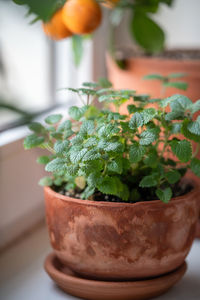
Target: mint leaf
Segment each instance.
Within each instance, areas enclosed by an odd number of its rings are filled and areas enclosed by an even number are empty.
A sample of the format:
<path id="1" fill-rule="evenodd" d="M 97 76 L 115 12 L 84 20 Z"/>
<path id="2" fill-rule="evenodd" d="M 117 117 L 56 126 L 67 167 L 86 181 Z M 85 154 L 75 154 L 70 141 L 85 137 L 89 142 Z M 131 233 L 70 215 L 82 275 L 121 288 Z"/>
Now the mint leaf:
<path id="1" fill-rule="evenodd" d="M 50 186 L 54 183 L 53 182 L 52 178 L 48 177 L 44 177 L 40 179 L 39 184 L 39 185 L 44 186 Z"/>
<path id="2" fill-rule="evenodd" d="M 43 127 L 40 123 L 36 122 L 34 122 L 28 125 L 28 126 L 30 130 L 36 133 L 41 133 L 46 131 L 44 130 L 46 130 L 44 126 Z"/>
<path id="3" fill-rule="evenodd" d="M 139 186 L 144 188 L 145 187 L 152 187 L 157 185 L 157 181 L 154 175 L 146 175 L 148 176 L 144 176 L 142 180 L 140 181 Z"/>
<path id="4" fill-rule="evenodd" d="M 191 104 L 190 108 L 189 108 L 192 114 L 193 114 L 200 110 L 200 100 L 197 100 L 197 101 Z"/>
<path id="5" fill-rule="evenodd" d="M 146 151 L 146 148 L 138 143 L 139 142 L 134 142 L 130 147 L 129 154 L 130 162 L 132 163 L 136 163 L 140 161 L 144 155 Z"/>
<path id="6" fill-rule="evenodd" d="M 84 106 L 80 108 L 75 106 L 73 106 L 69 108 L 69 114 L 71 117 L 73 119 L 77 121 L 79 121 L 86 111 L 87 111 L 88 107 L 89 106 Z"/>
<path id="7" fill-rule="evenodd" d="M 87 199 L 94 194 L 95 190 L 95 187 L 89 186 L 88 186 L 81 195 L 81 199 Z"/>
<path id="8" fill-rule="evenodd" d="M 148 145 L 154 142 L 157 138 L 157 134 L 155 130 L 145 130 L 147 131 L 143 131 L 140 136 L 140 142 L 139 140 L 140 145 Z"/>
<path id="9" fill-rule="evenodd" d="M 190 167 L 192 171 L 196 176 L 200 177 L 200 160 L 197 158 L 193 158 L 191 161 Z"/>
<path id="10" fill-rule="evenodd" d="M 181 162 L 187 162 L 191 159 L 192 155 L 192 147 L 190 142 L 186 140 L 184 140 L 178 141 L 174 140 L 170 142 L 171 149 L 172 151 L 178 158 Z"/>
<path id="11" fill-rule="evenodd" d="M 173 184 L 179 181 L 181 177 L 181 175 L 177 170 L 173 170 L 171 171 L 170 171 L 166 173 L 165 172 L 165 177 L 170 184 Z"/>
<path id="12" fill-rule="evenodd" d="M 142 78 L 145 80 L 157 80 L 164 81 L 165 79 L 165 77 L 159 74 L 149 74 L 147 75 L 146 75 Z"/>
<path id="13" fill-rule="evenodd" d="M 37 147 L 44 143 L 45 140 L 44 137 L 41 137 L 34 134 L 27 136 L 24 140 L 24 148 L 26 149 L 30 149 L 36 147 Z"/>
<path id="14" fill-rule="evenodd" d="M 98 186 L 98 190 L 104 194 L 106 194 L 117 195 L 118 193 L 118 187 L 116 182 L 115 177 L 111 177 L 107 176 L 103 178 L 99 184 L 98 182 L 97 188 Z"/>
<path id="15" fill-rule="evenodd" d="M 83 122 L 80 128 L 79 134 L 84 137 L 88 135 L 89 135 L 93 134 L 95 126 L 94 125 L 94 121 L 90 120 L 87 120 Z"/>
<path id="16" fill-rule="evenodd" d="M 163 189 L 158 189 L 156 190 L 156 194 L 161 201 L 165 203 L 167 203 L 171 200 L 172 196 L 172 191 L 170 187 Z"/>
<path id="17" fill-rule="evenodd" d="M 63 132 L 67 130 L 70 130 L 72 126 L 72 124 L 70 120 L 67 120 L 59 124 L 59 125 L 57 129 L 58 132 Z"/>
<path id="18" fill-rule="evenodd" d="M 153 153 L 149 152 L 151 153 L 148 153 L 146 158 L 144 159 L 144 163 L 148 166 L 152 168 L 154 168 L 158 165 L 159 159 L 157 153 L 151 152 Z"/>
<path id="19" fill-rule="evenodd" d="M 66 163 L 65 159 L 61 158 L 55 158 L 46 165 L 45 170 L 48 172 L 55 172 L 63 170 L 66 170 Z"/>
<path id="20" fill-rule="evenodd" d="M 129 121 L 129 126 L 130 128 L 135 130 L 136 129 L 143 125 L 143 118 L 141 113 L 137 112 L 135 112 L 131 118 L 130 123 Z"/>
<path id="21" fill-rule="evenodd" d="M 92 149 L 88 151 L 88 150 L 84 148 L 83 150 L 86 150 L 86 152 L 83 157 L 82 160 L 84 162 L 88 161 L 95 160 L 101 157 L 100 153 L 98 153 L 96 149 Z"/>
<path id="22" fill-rule="evenodd" d="M 79 169 L 79 168 L 78 164 L 74 164 L 76 165 L 70 165 L 66 167 L 66 170 L 69 175 L 73 176 L 77 175 L 77 173 Z"/>
<path id="23" fill-rule="evenodd" d="M 121 174 L 123 169 L 123 164 L 121 158 L 115 158 L 115 159 L 108 163 L 107 168 L 109 171 L 119 174 Z"/>
<path id="24" fill-rule="evenodd" d="M 168 78 L 180 78 L 188 76 L 187 75 L 187 73 L 184 73 L 178 72 L 176 73 L 170 73 L 168 76 Z"/>
<path id="25" fill-rule="evenodd" d="M 193 121 L 189 122 L 188 126 L 187 127 L 188 130 L 193 134 L 200 136 L 200 118 L 199 118 L 195 121 Z"/>
<path id="26" fill-rule="evenodd" d="M 56 153 L 61 154 L 64 152 L 66 152 L 69 148 L 69 141 L 67 140 L 63 140 L 65 141 L 57 141 L 54 145 L 54 149 Z"/>
<path id="27" fill-rule="evenodd" d="M 150 108 L 143 110 L 142 114 L 141 112 L 143 120 L 143 124 L 146 124 L 150 121 L 157 115 L 157 111 L 153 108 Z"/>
<path id="28" fill-rule="evenodd" d="M 57 123 L 62 119 L 62 115 L 60 114 L 54 114 L 49 116 L 45 119 L 45 121 L 46 123 L 52 125 Z"/>
<path id="29" fill-rule="evenodd" d="M 99 78 L 98 83 L 102 88 L 111 88 L 112 87 L 112 83 L 106 78 Z"/>
<path id="30" fill-rule="evenodd" d="M 183 90 L 187 90 L 188 86 L 189 85 L 185 82 L 181 82 L 175 81 L 177 82 L 165 82 L 163 83 L 165 87 L 171 87 Z"/>
<path id="31" fill-rule="evenodd" d="M 37 162 L 40 164 L 42 164 L 46 165 L 50 160 L 51 159 L 47 156 L 41 156 L 37 158 Z"/>
<path id="32" fill-rule="evenodd" d="M 78 146 L 74 146 L 74 147 L 70 149 L 70 158 L 71 162 L 75 164 L 76 163 L 80 162 L 81 161 L 83 157 L 88 151 L 86 148 L 80 149 L 80 147 Z"/>
<path id="33" fill-rule="evenodd" d="M 188 125 L 190 124 L 190 120 L 186 119 L 182 122 L 181 132 L 185 137 L 196 142 L 200 142 L 200 136 L 192 133 L 188 130 Z"/>

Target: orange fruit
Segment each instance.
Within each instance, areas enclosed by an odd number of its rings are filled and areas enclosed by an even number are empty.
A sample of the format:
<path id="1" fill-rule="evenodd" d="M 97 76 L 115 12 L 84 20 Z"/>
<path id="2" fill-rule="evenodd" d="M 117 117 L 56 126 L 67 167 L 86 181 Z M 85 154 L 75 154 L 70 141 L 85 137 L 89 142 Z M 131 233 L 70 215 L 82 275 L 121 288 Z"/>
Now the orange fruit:
<path id="1" fill-rule="evenodd" d="M 100 25 L 102 16 L 100 5 L 94 0 L 68 0 L 65 4 L 62 12 L 63 20 L 66 25 L 69 29 L 71 31 L 76 34 L 87 34 L 92 32 L 93 31 Z"/>
<path id="2" fill-rule="evenodd" d="M 48 36 L 52 39 L 55 40 L 59 40 L 63 39 L 72 35 L 72 33 L 67 27 L 64 23 L 62 17 L 62 9 L 59 9 L 53 16 L 50 21 L 46 23 L 42 23 L 42 26 L 45 33 Z"/>
<path id="3" fill-rule="evenodd" d="M 111 8 L 115 6 L 120 0 L 105 0 L 105 3 L 101 3 L 105 6 Z"/>

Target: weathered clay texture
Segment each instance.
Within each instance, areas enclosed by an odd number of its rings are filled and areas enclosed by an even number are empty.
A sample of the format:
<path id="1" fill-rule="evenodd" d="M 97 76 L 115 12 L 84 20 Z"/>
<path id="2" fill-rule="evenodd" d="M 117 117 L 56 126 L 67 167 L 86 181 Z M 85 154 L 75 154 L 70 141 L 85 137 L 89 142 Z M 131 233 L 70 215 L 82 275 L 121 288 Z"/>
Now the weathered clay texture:
<path id="1" fill-rule="evenodd" d="M 142 278 L 156 276 L 172 271 L 181 265 L 184 261 L 191 247 L 195 234 L 195 229 L 198 217 L 199 211 L 197 198 L 199 190 L 196 186 L 189 194 L 171 200 L 169 204 L 165 204 L 160 201 L 155 201 L 143 202 L 132 204 L 101 202 L 73 199 L 59 194 L 46 187 L 45 190 L 46 212 L 50 238 L 52 246 L 61 262 L 69 267 L 74 271 L 85 276 L 104 279 L 115 279 Z"/>

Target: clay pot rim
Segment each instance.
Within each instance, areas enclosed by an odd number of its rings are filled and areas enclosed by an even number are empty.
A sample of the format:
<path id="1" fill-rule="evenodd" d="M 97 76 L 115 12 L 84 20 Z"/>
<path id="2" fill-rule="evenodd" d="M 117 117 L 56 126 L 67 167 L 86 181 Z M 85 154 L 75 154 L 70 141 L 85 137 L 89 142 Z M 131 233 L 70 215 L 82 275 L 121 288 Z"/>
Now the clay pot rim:
<path id="1" fill-rule="evenodd" d="M 122 58 L 127 62 L 131 62 L 130 63 L 137 61 L 145 63 L 148 62 L 161 61 L 167 64 L 170 63 L 174 62 L 178 64 L 178 63 L 182 64 L 182 63 L 191 65 L 191 64 L 195 65 L 200 63 L 200 59 L 196 59 L 184 58 L 180 59 L 174 58 L 165 57 L 147 56 L 135 56 L 135 58 L 134 55 L 132 56 Z M 113 58 L 112 57 L 109 53 L 106 53 L 106 59 L 111 61 L 114 62 Z"/>
<path id="2" fill-rule="evenodd" d="M 161 205 L 165 207 L 168 207 L 165 205 L 169 205 L 172 201 L 177 203 L 182 202 L 185 198 L 192 197 L 196 194 L 198 194 L 200 190 L 200 188 L 197 183 L 196 181 L 185 178 L 187 179 L 183 179 L 188 181 L 188 183 L 192 184 L 193 188 L 191 191 L 181 196 L 176 197 L 171 199 L 169 203 L 167 204 L 166 204 L 159 200 L 144 201 L 136 202 L 137 203 L 115 202 L 98 201 L 90 200 L 85 200 L 74 198 L 67 196 L 61 194 L 54 191 L 51 187 L 45 186 L 44 189 L 45 192 L 52 195 L 59 200 L 61 200 L 67 202 L 77 203 L 77 204 L 93 206 L 98 206 L 103 207 L 101 206 L 113 207 L 117 207 L 121 208 L 126 207 L 134 207 L 142 205 Z"/>

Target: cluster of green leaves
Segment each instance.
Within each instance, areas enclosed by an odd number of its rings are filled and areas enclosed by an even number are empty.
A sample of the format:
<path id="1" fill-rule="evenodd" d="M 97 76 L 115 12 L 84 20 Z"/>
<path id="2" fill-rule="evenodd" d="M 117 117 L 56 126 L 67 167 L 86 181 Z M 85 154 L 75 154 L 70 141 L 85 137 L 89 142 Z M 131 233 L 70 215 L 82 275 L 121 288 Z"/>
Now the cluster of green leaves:
<path id="1" fill-rule="evenodd" d="M 14 0 L 12 1 L 19 5 L 24 5 L 27 7 L 28 11 L 28 15 L 32 15 L 32 13 L 35 17 L 35 21 L 37 20 L 41 20 L 45 22 L 48 22 L 56 11 L 63 6 L 66 1 L 66 0 L 22 0 Z"/>
<path id="2" fill-rule="evenodd" d="M 144 200 L 144 192 L 153 199 L 158 198 L 167 203 L 173 195 L 173 186 L 177 184 L 189 168 L 198 176 L 200 176 L 200 161 L 196 156 L 200 147 L 200 117 L 194 118 L 194 114 L 200 110 L 200 99 L 194 103 L 187 97 L 179 94 L 163 99 L 151 99 L 146 95 L 138 95 L 132 90 L 114 90 L 110 82 L 105 79 L 100 79 L 98 83 L 84 83 L 81 89 L 69 89 L 80 96 L 84 105 L 80 107 L 72 106 L 69 110 L 70 120 L 63 120 L 62 115 L 51 115 L 45 119 L 46 126 L 39 123 L 33 123 L 28 127 L 34 132 L 24 140 L 24 145 L 26 149 L 38 147 L 50 150 L 50 155 L 39 157 L 38 162 L 46 165 L 45 170 L 52 173 L 52 177 L 46 177 L 41 180 L 41 185 L 61 186 L 68 190 L 81 189 L 83 200 L 91 197 L 97 192 L 104 194 L 113 195 L 125 201 L 135 201 Z M 132 103 L 127 106 L 128 114 L 120 114 L 120 106 L 132 98 Z M 92 105 L 95 99 L 104 104 L 104 109 L 99 109 Z M 116 109 L 115 113 L 109 109 L 110 102 Z M 193 150 L 191 141 L 197 142 L 197 148 Z M 179 138 L 182 133 L 183 139 Z"/>
<path id="3" fill-rule="evenodd" d="M 164 50 L 165 42 L 165 34 L 163 30 L 152 18 L 152 14 L 156 14 L 158 11 L 160 6 L 163 4 L 170 6 L 173 4 L 173 0 L 134 0 L 136 1 L 128 0 L 120 0 L 111 14 L 111 21 L 112 31 L 114 31 L 120 23 L 124 16 L 126 11 L 131 11 L 130 28 L 130 32 L 131 36 L 136 43 L 148 54 L 152 54 L 159 53 Z M 110 51 L 115 58 L 115 50 L 113 38 L 111 38 Z"/>
<path id="4" fill-rule="evenodd" d="M 181 80 L 181 82 L 179 79 L 184 77 L 188 75 L 184 73 L 170 73 L 169 75 L 165 76 L 158 74 L 150 74 L 143 77 L 143 79 L 148 80 L 156 80 L 160 81 L 162 88 L 162 92 L 165 92 L 165 89 L 170 87 L 182 90 L 187 90 L 188 86 L 189 85 L 185 82 Z"/>

